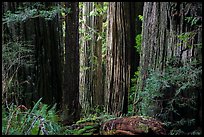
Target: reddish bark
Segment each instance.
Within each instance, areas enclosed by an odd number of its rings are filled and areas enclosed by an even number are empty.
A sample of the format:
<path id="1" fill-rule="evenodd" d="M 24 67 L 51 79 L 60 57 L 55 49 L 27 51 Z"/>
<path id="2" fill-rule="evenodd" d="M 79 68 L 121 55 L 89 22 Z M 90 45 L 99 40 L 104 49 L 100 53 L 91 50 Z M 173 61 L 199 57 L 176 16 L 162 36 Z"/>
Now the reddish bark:
<path id="1" fill-rule="evenodd" d="M 154 135 L 165 135 L 166 133 L 163 123 L 155 119 L 148 117 L 150 118 L 146 118 L 139 116 L 131 116 L 133 117 L 128 117 L 113 119 L 115 120 L 110 120 L 106 122 L 101 125 L 101 134 L 104 135 L 114 135 L 118 134 L 123 135 L 143 135 L 147 134 Z"/>

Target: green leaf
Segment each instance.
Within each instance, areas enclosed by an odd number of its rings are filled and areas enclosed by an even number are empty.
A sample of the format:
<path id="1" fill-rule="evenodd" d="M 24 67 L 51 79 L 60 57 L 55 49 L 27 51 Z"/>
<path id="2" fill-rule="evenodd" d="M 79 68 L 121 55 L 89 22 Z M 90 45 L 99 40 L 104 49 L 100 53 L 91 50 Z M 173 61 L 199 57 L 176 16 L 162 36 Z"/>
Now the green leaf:
<path id="1" fill-rule="evenodd" d="M 143 20 L 143 16 L 142 15 L 138 15 L 139 18 L 142 22 Z"/>

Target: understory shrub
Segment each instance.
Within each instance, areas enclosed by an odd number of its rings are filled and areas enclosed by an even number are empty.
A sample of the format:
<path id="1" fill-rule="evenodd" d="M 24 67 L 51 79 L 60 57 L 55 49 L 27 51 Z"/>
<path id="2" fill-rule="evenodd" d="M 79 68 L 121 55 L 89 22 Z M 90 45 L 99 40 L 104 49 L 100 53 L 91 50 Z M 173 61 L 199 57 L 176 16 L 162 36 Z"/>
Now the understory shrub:
<path id="1" fill-rule="evenodd" d="M 170 135 L 190 135 L 195 134 L 193 135 L 201 134 L 201 131 L 196 127 L 199 127 L 199 114 L 201 102 L 200 97 L 201 99 L 202 83 L 202 66 L 198 67 L 196 62 L 192 61 L 191 63 L 185 65 L 179 66 L 172 66 L 170 65 L 166 67 L 165 71 L 162 72 L 157 70 L 150 70 L 148 77 L 146 80 L 145 86 L 143 91 L 138 91 L 137 98 L 142 98 L 142 101 L 138 103 L 138 109 L 139 107 L 138 114 L 140 115 L 144 115 L 153 117 L 159 119 L 165 123 Z"/>

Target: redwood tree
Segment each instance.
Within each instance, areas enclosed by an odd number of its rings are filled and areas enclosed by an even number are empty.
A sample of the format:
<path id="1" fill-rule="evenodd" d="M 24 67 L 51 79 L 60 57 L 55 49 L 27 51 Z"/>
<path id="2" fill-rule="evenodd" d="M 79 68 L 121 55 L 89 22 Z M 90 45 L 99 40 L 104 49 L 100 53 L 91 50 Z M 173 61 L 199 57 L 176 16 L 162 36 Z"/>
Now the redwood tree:
<path id="1" fill-rule="evenodd" d="M 70 124 L 79 119 L 80 115 L 79 108 L 80 108 L 79 101 L 79 31 L 78 29 L 79 21 L 78 17 L 79 13 L 79 6 L 78 2 L 66 2 L 65 4 L 67 8 L 70 8 L 70 12 L 66 16 L 66 20 L 65 41 L 65 59 L 64 70 L 63 95 L 62 97 L 63 101 L 63 119 L 64 123 L 69 124 Z"/>
<path id="2" fill-rule="evenodd" d="M 102 2 L 84 2 L 83 4 L 82 17 L 83 15 L 82 30 L 81 38 L 82 40 L 80 56 L 81 58 L 80 62 L 81 64 L 80 77 L 80 100 L 82 104 L 82 108 L 83 108 L 85 112 L 91 108 L 98 106 L 102 106 L 104 101 L 103 96 L 104 98 L 102 86 L 103 88 L 102 81 L 102 37 L 101 39 L 103 17 L 102 16 L 103 13 L 97 13 L 98 9 L 99 8 L 97 7 L 102 8 L 103 4 Z"/>
<path id="3" fill-rule="evenodd" d="M 187 17 L 194 17 L 198 19 L 197 23 L 201 22 L 201 15 L 202 8 L 199 3 L 186 3 L 174 2 L 170 3 L 166 2 L 165 3 L 155 2 L 146 2 L 144 5 L 143 15 L 144 21 L 143 19 L 142 42 L 142 46 L 141 48 L 142 52 L 140 58 L 140 62 L 142 81 L 140 88 L 144 88 L 144 82 L 147 76 L 147 70 L 150 68 L 161 70 L 163 71 L 169 59 L 173 57 L 178 57 L 178 59 L 186 62 L 189 58 L 190 62 L 193 58 L 195 58 L 201 61 L 202 57 L 199 48 L 196 47 L 196 43 L 202 43 L 202 36 L 201 31 L 202 29 L 201 24 L 197 25 L 190 25 L 191 23 L 187 21 Z M 184 42 L 182 44 L 182 40 L 177 37 L 183 33 L 189 32 L 193 32 L 193 31 L 197 33 L 187 42 L 189 43 Z M 187 47 L 188 44 L 193 44 L 191 48 Z"/>
<path id="4" fill-rule="evenodd" d="M 135 21 L 131 16 L 133 10 L 134 12 L 134 4 L 125 2 L 111 2 L 109 3 L 108 12 L 108 17 L 107 40 L 107 53 L 106 72 L 106 76 L 105 83 L 106 81 L 105 94 L 105 104 L 108 109 L 109 112 L 114 114 L 118 114 L 127 113 L 128 99 L 128 93 L 130 89 L 130 79 L 131 57 L 131 47 L 135 45 L 134 40 L 135 36 L 130 35 L 135 33 L 133 28 L 131 27 L 135 25 Z"/>

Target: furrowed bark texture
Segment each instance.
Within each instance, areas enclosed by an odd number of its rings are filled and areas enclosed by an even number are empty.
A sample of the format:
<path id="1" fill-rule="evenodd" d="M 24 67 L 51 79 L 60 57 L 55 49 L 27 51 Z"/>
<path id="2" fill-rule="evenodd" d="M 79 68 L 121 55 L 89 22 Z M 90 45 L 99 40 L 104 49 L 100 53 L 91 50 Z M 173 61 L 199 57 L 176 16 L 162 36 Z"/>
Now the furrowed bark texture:
<path id="1" fill-rule="evenodd" d="M 93 106 L 102 106 L 104 103 L 104 95 L 102 83 L 102 39 L 100 35 L 101 35 L 102 31 L 103 15 L 99 15 L 97 16 L 93 16 L 93 20 L 92 21 L 93 25 L 92 26 L 95 31 L 96 31 L 93 35 L 93 69 L 92 67 L 93 73 Z M 101 7 L 103 6 L 103 2 L 95 2 L 93 6 L 94 6 L 94 10 L 95 12 L 97 11 L 96 6 L 97 4 L 100 8 Z"/>
<path id="2" fill-rule="evenodd" d="M 82 12 L 84 22 L 82 24 L 82 30 L 85 33 L 80 37 L 82 37 L 81 54 L 81 60 L 80 81 L 80 101 L 82 105 L 82 108 L 86 111 L 92 107 L 99 106 L 103 105 L 104 100 L 103 98 L 102 75 L 102 40 L 100 37 L 102 30 L 102 15 L 90 15 L 91 12 L 96 12 L 96 5 L 101 6 L 104 4 L 101 2 L 95 2 L 97 3 L 89 2 L 84 2 L 83 9 L 83 14 Z M 87 39 L 87 35 L 89 35 L 91 39 Z"/>
<path id="3" fill-rule="evenodd" d="M 107 53 L 106 72 L 106 76 L 105 103 L 109 113 L 117 114 L 126 113 L 127 111 L 127 107 L 128 95 L 130 83 L 130 49 L 132 45 L 130 38 L 130 3 L 122 2 L 111 2 L 109 3 L 108 16 L 108 20 L 107 41 Z"/>
<path id="4" fill-rule="evenodd" d="M 82 43 L 80 49 L 81 47 L 80 62 L 81 69 L 80 72 L 80 102 L 85 112 L 92 106 L 92 87 L 91 89 L 92 83 L 92 72 L 91 67 L 92 61 L 91 56 L 92 58 L 92 51 L 91 40 L 87 39 L 87 35 L 91 35 L 89 32 L 91 25 L 92 18 L 89 15 L 90 13 L 93 9 L 93 3 L 91 2 L 84 2 L 83 5 L 83 9 L 82 14 L 84 22 L 83 24 L 82 22 L 82 31 L 84 31 L 84 32 L 81 37 L 82 37 Z"/>
<path id="5" fill-rule="evenodd" d="M 191 59 L 196 58 L 202 61 L 200 49 L 196 48 L 196 43 L 202 43 L 201 39 L 202 35 L 201 33 L 202 29 L 201 26 L 195 28 L 194 26 L 190 26 L 185 19 L 185 17 L 194 16 L 200 18 L 201 16 L 202 7 L 199 6 L 199 3 L 183 3 L 177 2 L 179 3 L 171 2 L 145 2 L 144 6 L 143 15 L 144 19 L 143 23 L 142 38 L 142 53 L 140 57 L 140 61 L 142 81 L 145 81 L 147 74 L 147 70 L 150 68 L 160 70 L 164 70 L 167 64 L 168 60 L 175 56 L 185 62 L 188 60 L 193 60 Z M 198 34 L 193 37 L 188 43 L 194 46 L 188 50 L 187 43 L 183 43 L 177 36 L 183 33 L 192 31 L 195 30 Z M 141 90 L 144 86 L 144 82 L 141 83 Z"/>

